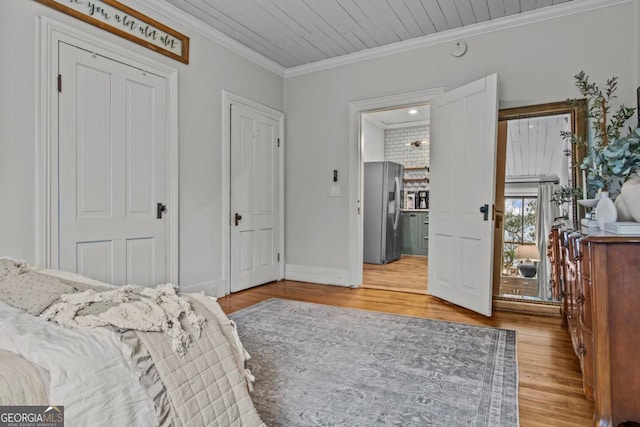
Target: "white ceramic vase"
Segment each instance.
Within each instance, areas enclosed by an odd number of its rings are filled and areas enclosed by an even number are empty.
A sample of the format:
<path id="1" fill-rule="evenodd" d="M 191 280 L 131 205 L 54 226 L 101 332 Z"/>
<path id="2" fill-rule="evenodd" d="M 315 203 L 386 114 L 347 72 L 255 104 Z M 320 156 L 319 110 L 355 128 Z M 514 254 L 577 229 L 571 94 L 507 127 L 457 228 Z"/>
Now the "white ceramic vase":
<path id="1" fill-rule="evenodd" d="M 606 223 L 615 222 L 617 219 L 618 212 L 614 203 L 609 197 L 609 192 L 602 192 L 601 197 L 595 209 L 596 214 L 596 218 L 599 228 L 604 231 Z"/>
<path id="2" fill-rule="evenodd" d="M 618 217 L 620 221 L 631 221 L 640 222 L 640 172 L 639 172 L 628 179 L 622 186 L 620 195 L 616 199 L 615 203 L 618 213 Z"/>

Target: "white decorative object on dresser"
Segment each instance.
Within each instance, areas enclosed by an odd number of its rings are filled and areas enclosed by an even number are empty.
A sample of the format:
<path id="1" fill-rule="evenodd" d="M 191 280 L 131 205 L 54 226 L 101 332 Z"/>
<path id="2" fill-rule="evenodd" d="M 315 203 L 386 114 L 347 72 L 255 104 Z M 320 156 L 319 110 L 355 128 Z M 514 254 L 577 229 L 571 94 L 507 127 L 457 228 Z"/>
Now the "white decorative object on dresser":
<path id="1" fill-rule="evenodd" d="M 613 201 L 609 197 L 609 192 L 601 192 L 601 198 L 596 206 L 595 210 L 596 214 L 596 220 L 600 229 L 604 231 L 605 229 L 605 224 L 617 221 L 617 210 Z"/>
<path id="2" fill-rule="evenodd" d="M 618 235 L 640 235 L 640 223 L 636 222 L 628 221 L 623 222 L 613 222 L 605 223 L 605 231 L 611 233 Z"/>

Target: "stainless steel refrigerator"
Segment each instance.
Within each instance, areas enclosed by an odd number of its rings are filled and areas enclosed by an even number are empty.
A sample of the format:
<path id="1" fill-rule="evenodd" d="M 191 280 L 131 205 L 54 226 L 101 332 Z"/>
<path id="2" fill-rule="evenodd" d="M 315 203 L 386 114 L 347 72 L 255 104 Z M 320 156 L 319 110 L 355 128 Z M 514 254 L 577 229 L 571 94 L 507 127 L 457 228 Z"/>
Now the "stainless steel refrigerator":
<path id="1" fill-rule="evenodd" d="M 400 258 L 402 247 L 401 216 L 401 197 L 403 185 L 403 175 L 404 169 L 403 165 L 385 160 L 384 162 L 364 162 L 364 187 L 363 220 L 364 226 L 363 259 L 364 263 L 384 264 Z"/>

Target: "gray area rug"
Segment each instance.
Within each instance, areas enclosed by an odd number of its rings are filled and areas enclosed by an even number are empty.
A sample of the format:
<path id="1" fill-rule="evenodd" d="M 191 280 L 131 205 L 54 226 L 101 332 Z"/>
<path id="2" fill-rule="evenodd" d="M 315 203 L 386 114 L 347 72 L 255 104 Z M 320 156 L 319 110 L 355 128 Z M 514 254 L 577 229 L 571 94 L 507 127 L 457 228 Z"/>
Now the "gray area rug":
<path id="1" fill-rule="evenodd" d="M 229 315 L 237 324 L 241 339 L 251 356 L 248 365 L 256 379 L 252 396 L 259 413 L 268 426 L 438 426 L 482 426 L 493 427 L 518 425 L 516 331 L 467 325 L 279 299 L 271 299 Z"/>

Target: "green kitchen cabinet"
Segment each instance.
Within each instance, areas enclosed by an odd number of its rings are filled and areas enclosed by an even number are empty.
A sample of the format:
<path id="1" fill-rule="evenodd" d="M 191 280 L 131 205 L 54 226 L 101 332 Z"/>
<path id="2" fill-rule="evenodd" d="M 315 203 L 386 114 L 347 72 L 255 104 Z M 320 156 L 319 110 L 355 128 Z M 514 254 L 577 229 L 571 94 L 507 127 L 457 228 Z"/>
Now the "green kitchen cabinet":
<path id="1" fill-rule="evenodd" d="M 409 255 L 428 255 L 428 235 L 429 213 L 428 211 L 411 211 L 407 210 L 402 212 L 402 224 L 403 246 L 402 253 Z"/>

